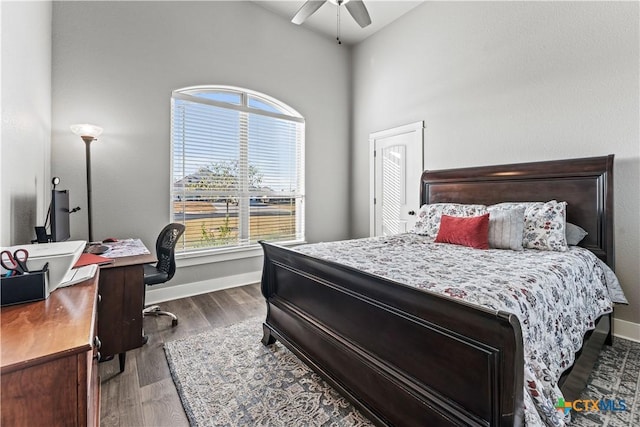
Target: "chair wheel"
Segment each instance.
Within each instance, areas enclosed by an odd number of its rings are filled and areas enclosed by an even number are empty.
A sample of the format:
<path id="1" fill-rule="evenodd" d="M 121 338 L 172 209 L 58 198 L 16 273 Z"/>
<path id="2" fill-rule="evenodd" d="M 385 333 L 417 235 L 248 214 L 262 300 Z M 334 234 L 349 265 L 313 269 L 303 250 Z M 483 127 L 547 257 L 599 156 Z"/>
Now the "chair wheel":
<path id="1" fill-rule="evenodd" d="M 177 326 L 178 322 L 178 320 L 177 319 L 173 319 L 172 322 L 172 327 L 173 327 Z"/>

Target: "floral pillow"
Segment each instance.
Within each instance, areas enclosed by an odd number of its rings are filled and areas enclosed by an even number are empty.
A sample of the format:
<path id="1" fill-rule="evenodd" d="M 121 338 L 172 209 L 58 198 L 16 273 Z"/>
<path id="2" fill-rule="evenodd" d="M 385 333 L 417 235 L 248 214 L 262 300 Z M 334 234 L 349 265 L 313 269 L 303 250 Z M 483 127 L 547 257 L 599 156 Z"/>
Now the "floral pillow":
<path id="1" fill-rule="evenodd" d="M 568 248 L 566 238 L 566 202 L 560 202 L 554 200 L 547 202 L 508 202 L 490 206 L 490 210 L 497 209 L 513 209 L 521 207 L 525 208 L 524 228 L 523 239 L 523 247 L 532 249 L 556 251 L 566 251 Z"/>
<path id="2" fill-rule="evenodd" d="M 413 232 L 417 234 L 425 235 L 434 238 L 437 236 L 439 229 L 442 215 L 446 215 L 456 217 L 468 217 L 479 216 L 487 213 L 487 209 L 485 205 L 446 203 L 436 203 L 432 204 L 426 204 L 421 207 L 418 213 L 417 218 Z"/>

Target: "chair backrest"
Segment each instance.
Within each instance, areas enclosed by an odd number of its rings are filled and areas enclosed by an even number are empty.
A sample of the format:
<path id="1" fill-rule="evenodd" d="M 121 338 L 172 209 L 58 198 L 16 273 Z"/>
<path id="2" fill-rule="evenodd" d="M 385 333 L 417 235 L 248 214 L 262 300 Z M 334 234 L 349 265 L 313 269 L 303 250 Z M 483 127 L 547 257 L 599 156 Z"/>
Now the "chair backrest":
<path id="1" fill-rule="evenodd" d="M 176 268 L 175 257 L 175 248 L 178 240 L 185 230 L 184 224 L 172 223 L 164 227 L 157 238 L 156 245 L 156 256 L 158 260 L 155 268 L 168 274 L 168 281 L 172 278 L 175 273 Z"/>

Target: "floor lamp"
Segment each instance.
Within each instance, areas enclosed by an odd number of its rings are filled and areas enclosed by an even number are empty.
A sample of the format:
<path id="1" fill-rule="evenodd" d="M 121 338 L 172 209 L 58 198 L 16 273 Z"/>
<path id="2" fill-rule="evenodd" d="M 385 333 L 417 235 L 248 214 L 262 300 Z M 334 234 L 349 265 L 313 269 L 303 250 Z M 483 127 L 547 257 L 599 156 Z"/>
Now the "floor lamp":
<path id="1" fill-rule="evenodd" d="M 89 124 L 77 124 L 70 127 L 72 132 L 77 135 L 80 136 L 85 143 L 86 149 L 86 168 L 87 190 L 88 229 L 88 241 L 89 243 L 93 242 L 92 223 L 92 195 L 91 172 L 90 145 L 103 131 L 103 129 L 97 126 Z"/>

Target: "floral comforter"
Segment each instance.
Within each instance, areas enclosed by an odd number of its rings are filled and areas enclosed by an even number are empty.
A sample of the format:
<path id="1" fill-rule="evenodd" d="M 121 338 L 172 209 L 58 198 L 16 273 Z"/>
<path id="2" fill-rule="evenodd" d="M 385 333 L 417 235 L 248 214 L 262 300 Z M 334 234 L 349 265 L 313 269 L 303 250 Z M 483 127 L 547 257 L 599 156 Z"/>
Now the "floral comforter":
<path id="1" fill-rule="evenodd" d="M 515 314 L 520 321 L 523 335 L 525 362 L 525 421 L 528 426 L 550 425 L 563 426 L 570 419 L 554 407 L 562 395 L 557 383 L 561 373 L 573 364 L 575 352 L 580 349 L 585 332 L 594 328 L 597 317 L 612 311 L 612 295 L 623 294 L 616 280 L 607 281 L 607 277 L 613 276 L 607 266 L 586 249 L 575 247 L 566 252 L 540 251 L 480 250 L 456 245 L 436 243 L 429 237 L 409 233 L 391 236 L 312 244 L 299 246 L 295 250 L 316 257 L 337 262 L 408 285 L 495 310 L 502 310 Z"/>

